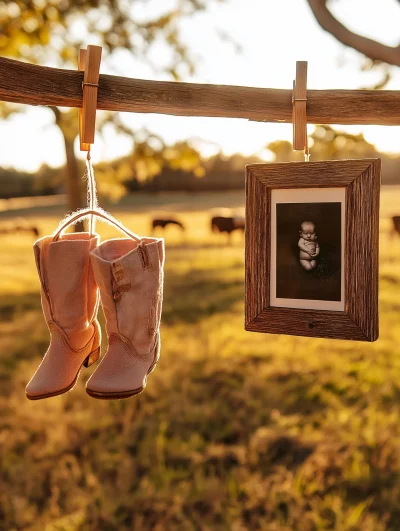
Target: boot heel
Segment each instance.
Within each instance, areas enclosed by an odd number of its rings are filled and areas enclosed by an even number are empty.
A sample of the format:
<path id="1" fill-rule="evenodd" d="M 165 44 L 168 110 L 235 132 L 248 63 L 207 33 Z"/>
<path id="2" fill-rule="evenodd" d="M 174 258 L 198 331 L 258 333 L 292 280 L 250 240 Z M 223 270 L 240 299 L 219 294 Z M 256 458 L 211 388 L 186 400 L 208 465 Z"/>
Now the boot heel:
<path id="1" fill-rule="evenodd" d="M 83 363 L 83 366 L 87 368 L 89 367 L 99 359 L 100 351 L 100 345 L 96 350 L 89 354 L 89 355 L 85 360 Z"/>

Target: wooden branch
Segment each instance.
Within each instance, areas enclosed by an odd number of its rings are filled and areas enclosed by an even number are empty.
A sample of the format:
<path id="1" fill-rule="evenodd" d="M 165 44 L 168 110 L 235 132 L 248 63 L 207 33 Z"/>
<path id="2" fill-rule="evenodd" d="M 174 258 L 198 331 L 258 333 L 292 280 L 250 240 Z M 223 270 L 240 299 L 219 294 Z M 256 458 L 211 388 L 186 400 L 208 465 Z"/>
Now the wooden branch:
<path id="1" fill-rule="evenodd" d="M 326 4 L 326 0 L 308 0 L 311 9 L 317 21 L 322 28 L 331 34 L 339 41 L 343 44 L 356 50 L 373 60 L 381 61 L 388 64 L 396 66 L 400 66 L 400 47 L 391 47 L 381 43 L 352 32 L 336 19 L 329 10 Z"/>
<path id="2" fill-rule="evenodd" d="M 262 122 L 281 122 L 292 123 L 292 90 L 184 83 L 143 80 L 100 74 L 97 108 L 112 111 L 167 114 L 171 115 L 240 118 Z M 83 73 L 78 71 L 49 68 L 0 57 L 0 100 L 33 105 L 76 107 L 82 107 L 82 87 Z M 400 125 L 400 91 L 350 90 L 307 90 L 307 123 L 336 124 L 357 124 Z"/>

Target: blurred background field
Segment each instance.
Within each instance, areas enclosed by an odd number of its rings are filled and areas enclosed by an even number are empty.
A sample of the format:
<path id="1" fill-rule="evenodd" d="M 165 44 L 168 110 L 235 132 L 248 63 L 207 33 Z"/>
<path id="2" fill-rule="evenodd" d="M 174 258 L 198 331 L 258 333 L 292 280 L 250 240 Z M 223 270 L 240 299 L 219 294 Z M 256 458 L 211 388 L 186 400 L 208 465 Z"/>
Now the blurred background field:
<path id="1" fill-rule="evenodd" d="M 52 530 L 318 530 L 329 529 L 374 531 L 400 528 L 399 494 L 400 462 L 400 269 L 400 236 L 391 236 L 391 218 L 400 202 L 400 187 L 383 187 L 381 207 L 380 278 L 380 339 L 374 344 L 255 334 L 243 330 L 244 239 L 235 232 L 229 244 L 226 235 L 210 232 L 210 209 L 219 206 L 240 212 L 244 205 L 244 193 L 138 195 L 110 209 L 130 228 L 142 234 L 150 233 L 151 220 L 158 211 L 176 215 L 186 226 L 185 234 L 170 226 L 165 231 L 167 249 L 161 359 L 143 395 L 124 401 L 97 401 L 85 395 L 84 384 L 93 369 L 83 370 L 76 387 L 65 395 L 33 403 L 25 399 L 24 388 L 47 347 L 49 338 L 40 307 L 39 286 L 32 251 L 33 236 L 28 233 L 0 235 L 2 268 L 0 283 L 1 452 L 0 529 Z M 14 212 L 35 223 L 42 235 L 53 231 L 65 209 L 62 205 Z M 103 238 L 119 235 L 101 222 L 97 227 Z M 16 219 L 3 211 L 0 226 Z"/>

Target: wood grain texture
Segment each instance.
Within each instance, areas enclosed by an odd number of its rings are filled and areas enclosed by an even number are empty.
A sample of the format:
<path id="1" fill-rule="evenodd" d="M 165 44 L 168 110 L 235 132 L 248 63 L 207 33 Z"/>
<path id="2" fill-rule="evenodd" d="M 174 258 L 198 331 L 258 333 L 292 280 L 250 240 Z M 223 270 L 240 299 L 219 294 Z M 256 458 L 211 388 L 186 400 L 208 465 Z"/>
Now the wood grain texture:
<path id="1" fill-rule="evenodd" d="M 279 334 L 335 339 L 356 340 L 365 341 L 366 337 L 357 324 L 344 312 L 324 311 L 296 309 L 272 307 L 268 307 L 263 310 L 253 321 L 247 324 L 246 330 L 257 332 Z"/>
<path id="2" fill-rule="evenodd" d="M 78 111 L 79 133 L 79 137 L 80 151 L 87 151 L 90 149 L 90 145 L 82 142 L 82 137 L 83 139 L 82 133 L 83 121 L 82 108 L 79 108 Z M 78 61 L 78 70 L 83 72 L 85 71 L 86 59 L 86 49 L 81 49 L 79 50 Z"/>
<path id="3" fill-rule="evenodd" d="M 332 187 L 342 187 L 350 184 L 373 163 L 377 159 L 361 159 L 359 160 L 317 161 L 307 162 L 289 162 L 269 164 L 260 163 L 247 165 L 247 170 L 265 186 L 269 188 Z"/>
<path id="4" fill-rule="evenodd" d="M 246 177 L 246 211 L 245 234 L 246 247 L 245 286 L 245 326 L 253 321 L 256 316 L 269 304 L 269 283 L 264 283 L 262 279 L 269 279 L 270 265 L 269 261 L 262 259 L 262 255 L 270 252 L 269 224 L 271 203 L 270 194 L 270 190 L 266 187 L 247 170 Z"/>
<path id="5" fill-rule="evenodd" d="M 367 341 L 375 341 L 379 336 L 378 313 L 378 276 L 379 248 L 379 207 L 381 160 L 376 158 L 365 171 L 349 185 L 346 191 L 346 265 L 345 272 L 346 278 L 345 282 L 346 290 L 346 310 L 349 316 L 357 325 L 364 334 Z"/>
<path id="6" fill-rule="evenodd" d="M 246 277 L 245 300 L 245 329 L 251 331 L 314 337 L 374 341 L 378 338 L 378 275 L 379 221 L 380 159 L 266 164 L 254 164 L 246 166 L 246 238 L 245 259 Z M 271 189 L 276 188 L 293 188 L 298 187 L 346 187 L 345 268 L 345 311 L 341 312 L 271 307 L 269 298 L 270 242 Z"/>
<path id="7" fill-rule="evenodd" d="M 97 108 L 114 111 L 153 113 L 187 116 L 200 116 L 242 118 L 255 121 L 292 123 L 292 90 L 171 82 L 143 80 L 100 74 Z M 76 71 L 44 67 L 0 57 L 0 100 L 32 105 L 82 107 L 82 87 L 83 73 Z M 400 91 L 346 90 L 307 90 L 307 123 L 400 125 Z"/>
<path id="8" fill-rule="evenodd" d="M 83 85 L 83 92 L 82 125 L 82 144 L 94 144 L 96 115 L 98 86 Z M 89 45 L 87 48 L 85 63 L 84 78 L 84 83 L 97 84 L 99 83 L 99 73 L 101 60 L 102 50 L 101 46 L 95 46 Z"/>
<path id="9" fill-rule="evenodd" d="M 307 93 L 307 61 L 296 61 L 296 79 L 294 84 L 292 121 L 293 123 L 293 150 L 305 150 L 307 142 L 307 117 L 306 113 Z"/>

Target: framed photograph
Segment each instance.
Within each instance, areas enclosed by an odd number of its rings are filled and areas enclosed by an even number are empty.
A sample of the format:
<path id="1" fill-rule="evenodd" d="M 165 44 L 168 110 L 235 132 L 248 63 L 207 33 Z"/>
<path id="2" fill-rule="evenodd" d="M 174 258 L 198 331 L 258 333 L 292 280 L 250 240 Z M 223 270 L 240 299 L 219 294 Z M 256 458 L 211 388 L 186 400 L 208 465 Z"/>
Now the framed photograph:
<path id="1" fill-rule="evenodd" d="M 245 297 L 245 329 L 249 331 L 365 341 L 375 341 L 378 337 L 378 263 L 379 241 L 379 204 L 381 163 L 379 159 L 257 164 L 246 165 L 246 240 L 245 263 L 246 274 Z"/>

